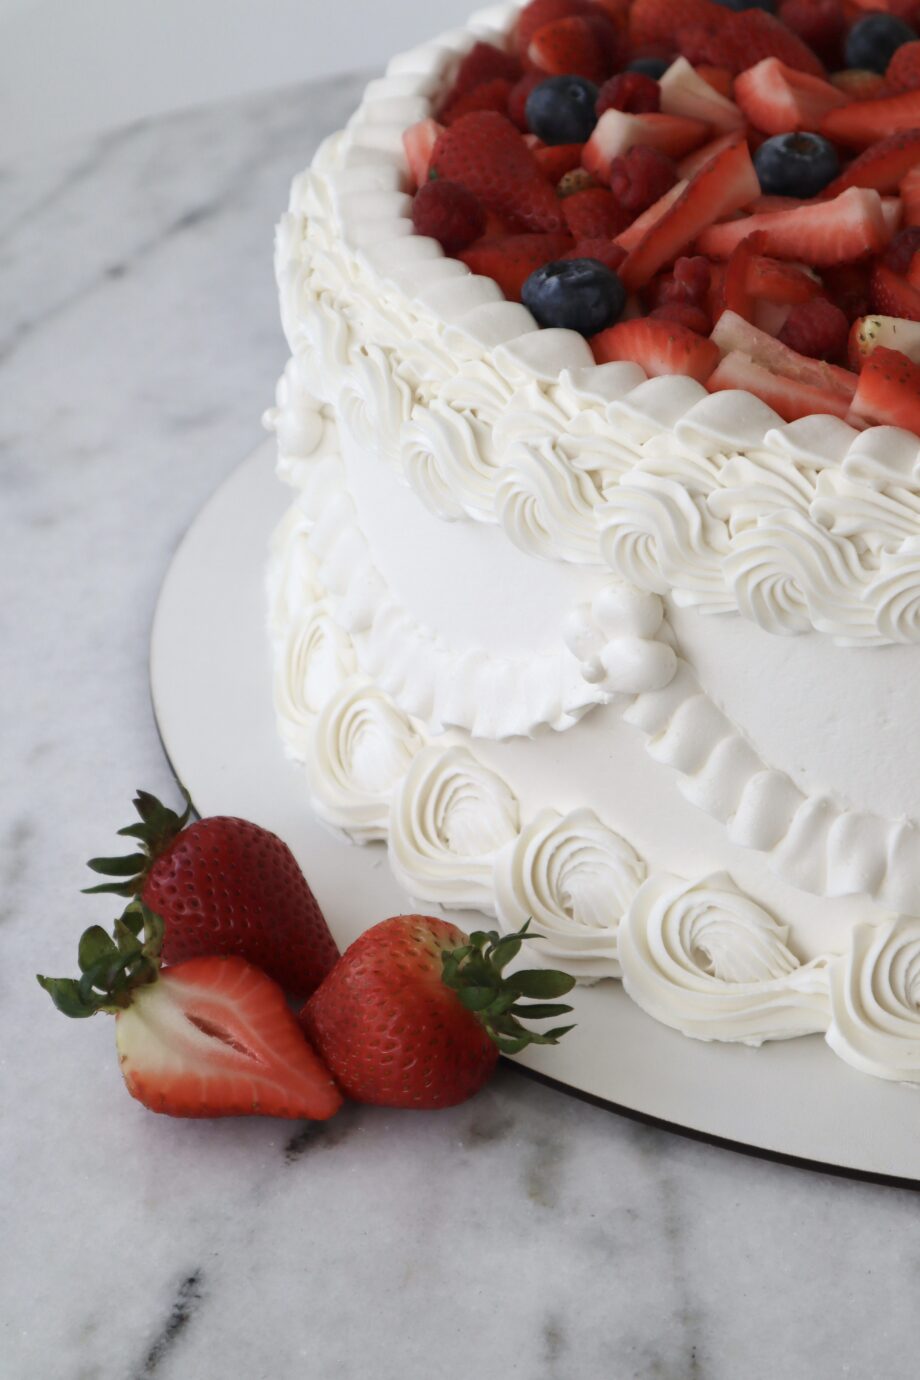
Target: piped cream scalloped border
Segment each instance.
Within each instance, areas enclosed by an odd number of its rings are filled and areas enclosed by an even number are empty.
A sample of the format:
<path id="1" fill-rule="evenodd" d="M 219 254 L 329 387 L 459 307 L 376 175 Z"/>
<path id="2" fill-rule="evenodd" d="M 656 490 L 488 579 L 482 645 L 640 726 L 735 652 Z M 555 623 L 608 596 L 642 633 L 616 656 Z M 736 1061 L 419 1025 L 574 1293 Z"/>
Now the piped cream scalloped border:
<path id="1" fill-rule="evenodd" d="M 860 433 L 837 419 L 817 415 L 789 425 L 747 392 L 708 394 L 695 381 L 674 376 L 646 381 L 638 365 L 595 366 L 584 340 L 573 332 L 538 330 L 526 309 L 504 300 L 496 285 L 443 255 L 437 243 L 412 234 L 401 135 L 407 124 L 426 115 L 460 55 L 481 36 L 500 43 L 514 16 L 514 4 L 475 15 L 467 27 L 393 60 L 386 77 L 371 84 L 347 131 L 324 144 L 311 172 L 296 180 L 278 239 L 277 264 L 285 326 L 294 353 L 315 375 L 323 395 L 386 451 L 437 516 L 500 522 L 514 542 L 534 555 L 589 564 L 608 563 L 633 584 L 715 612 L 736 610 L 770 631 L 791 634 L 813 628 L 846 644 L 920 641 L 920 440 L 906 431 L 877 426 Z"/>

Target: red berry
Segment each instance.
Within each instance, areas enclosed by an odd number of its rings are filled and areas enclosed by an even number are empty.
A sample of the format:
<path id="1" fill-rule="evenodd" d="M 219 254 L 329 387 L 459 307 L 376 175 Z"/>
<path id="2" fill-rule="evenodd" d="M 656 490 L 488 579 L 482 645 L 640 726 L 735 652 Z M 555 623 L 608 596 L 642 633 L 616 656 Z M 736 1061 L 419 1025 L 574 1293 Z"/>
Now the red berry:
<path id="1" fill-rule="evenodd" d="M 648 314 L 651 319 L 672 321 L 698 334 L 706 336 L 710 333 L 711 325 L 708 313 L 702 308 L 687 302 L 674 301 L 656 308 Z"/>
<path id="2" fill-rule="evenodd" d="M 885 73 L 885 83 L 892 91 L 896 92 L 920 89 L 920 41 L 905 43 L 896 50 Z"/>
<path id="3" fill-rule="evenodd" d="M 441 123 L 447 127 L 466 114 L 480 110 L 492 110 L 505 115 L 512 89 L 512 83 L 504 78 L 495 78 L 472 89 L 458 96 L 442 109 L 440 116 Z"/>
<path id="4" fill-rule="evenodd" d="M 684 256 L 676 260 L 673 271 L 674 284 L 681 289 L 681 299 L 696 304 L 705 302 L 710 289 L 712 267 L 709 260 L 698 254 L 697 256 Z"/>
<path id="5" fill-rule="evenodd" d="M 585 0 L 532 0 L 521 12 L 516 29 L 515 40 L 518 51 L 525 53 L 534 34 L 541 28 L 560 19 L 587 14 L 593 7 Z"/>
<path id="6" fill-rule="evenodd" d="M 633 219 L 610 190 L 602 188 L 589 188 L 566 197 L 561 203 L 564 217 L 569 230 L 576 240 L 591 239 L 614 239 Z"/>
<path id="7" fill-rule="evenodd" d="M 530 71 L 519 79 L 512 88 L 508 97 L 507 112 L 509 118 L 519 130 L 526 133 L 528 129 L 526 117 L 526 105 L 527 99 L 533 89 L 546 79 L 545 73 L 538 71 Z"/>
<path id="8" fill-rule="evenodd" d="M 612 161 L 609 178 L 611 189 L 622 207 L 635 218 L 662 197 L 678 180 L 675 166 L 672 160 L 658 150 L 645 146 L 637 146 Z"/>
<path id="9" fill-rule="evenodd" d="M 824 297 L 818 296 L 807 302 L 793 306 L 778 336 L 780 342 L 799 353 L 813 358 L 833 361 L 845 358 L 849 332 L 849 323 L 843 311 Z"/>
<path id="10" fill-rule="evenodd" d="M 616 109 L 632 113 L 655 113 L 660 111 L 660 84 L 652 78 L 640 72 L 622 72 L 607 80 L 600 89 L 596 104 L 596 112 L 598 117 L 608 109 Z"/>
<path id="11" fill-rule="evenodd" d="M 413 201 L 412 218 L 416 233 L 435 239 L 440 243 L 447 254 L 455 254 L 469 245 L 485 231 L 485 214 L 481 205 L 474 195 L 458 184 L 445 179 L 438 179 L 428 182 L 420 188 Z"/>
<path id="12" fill-rule="evenodd" d="M 824 286 L 831 300 L 837 304 L 851 322 L 868 314 L 870 310 L 870 288 L 868 272 L 864 264 L 845 264 L 823 268 L 821 274 Z"/>
<path id="13" fill-rule="evenodd" d="M 578 240 L 573 248 L 560 256 L 563 259 L 575 259 L 588 258 L 596 260 L 602 263 L 611 270 L 616 271 L 625 259 L 626 251 L 614 241 L 605 238 Z"/>
<path id="14" fill-rule="evenodd" d="M 843 8 L 838 0 L 783 0 L 778 11 L 778 18 L 829 65 L 836 68 L 840 65 L 841 47 L 845 32 L 845 22 Z"/>
<path id="15" fill-rule="evenodd" d="M 884 264 L 896 273 L 902 276 L 906 275 L 914 254 L 920 247 L 920 226 L 910 226 L 897 234 L 892 241 L 883 257 Z"/>
<path id="16" fill-rule="evenodd" d="M 476 43 L 461 62 L 446 104 L 455 98 L 497 78 L 505 79 L 512 83 L 518 80 L 521 74 L 521 64 L 517 57 L 507 53 L 491 44 L 481 41 Z"/>
<path id="17" fill-rule="evenodd" d="M 609 73 L 608 58 L 594 30 L 585 18 L 573 17 L 555 21 L 538 30 L 531 39 L 527 51 L 528 61 L 548 75 L 578 75 L 594 82 L 602 82 Z"/>
<path id="18" fill-rule="evenodd" d="M 457 182 L 475 195 L 484 208 L 524 231 L 553 232 L 561 230 L 564 224 L 555 190 L 545 178 L 523 136 L 505 116 L 492 111 L 478 111 L 464 116 L 440 134 L 431 155 L 430 168 L 438 177 Z"/>

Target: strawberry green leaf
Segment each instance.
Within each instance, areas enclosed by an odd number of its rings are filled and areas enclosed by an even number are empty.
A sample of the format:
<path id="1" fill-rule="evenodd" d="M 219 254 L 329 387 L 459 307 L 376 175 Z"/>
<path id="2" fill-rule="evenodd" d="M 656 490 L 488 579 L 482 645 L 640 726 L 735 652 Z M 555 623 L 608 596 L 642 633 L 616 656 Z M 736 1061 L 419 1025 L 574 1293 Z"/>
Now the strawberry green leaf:
<path id="1" fill-rule="evenodd" d="M 98 1008 L 95 1004 L 84 1001 L 79 991 L 79 985 L 76 980 L 64 978 L 58 979 L 37 975 L 38 983 L 50 996 L 56 1008 L 65 1015 L 74 1018 L 83 1018 L 93 1015 Z"/>
<path id="2" fill-rule="evenodd" d="M 518 971 L 505 980 L 520 996 L 538 998 L 553 998 L 564 995 L 573 989 L 576 980 L 569 975 L 553 970 L 532 969 Z"/>
<path id="3" fill-rule="evenodd" d="M 510 1011 L 514 1016 L 532 1019 L 547 1019 L 568 1013 L 573 1010 L 572 1006 L 561 1003 L 531 1003 L 522 1005 L 518 1004 L 511 1007 Z"/>
<path id="4" fill-rule="evenodd" d="M 117 945 L 104 929 L 97 925 L 86 930 L 81 937 L 78 948 L 78 964 L 83 973 L 102 960 L 111 960 L 112 956 L 118 953 Z"/>
<path id="5" fill-rule="evenodd" d="M 468 1010 L 475 1012 L 483 1011 L 490 1007 L 495 997 L 495 989 L 490 986 L 460 987 L 457 995 L 462 1005 Z"/>

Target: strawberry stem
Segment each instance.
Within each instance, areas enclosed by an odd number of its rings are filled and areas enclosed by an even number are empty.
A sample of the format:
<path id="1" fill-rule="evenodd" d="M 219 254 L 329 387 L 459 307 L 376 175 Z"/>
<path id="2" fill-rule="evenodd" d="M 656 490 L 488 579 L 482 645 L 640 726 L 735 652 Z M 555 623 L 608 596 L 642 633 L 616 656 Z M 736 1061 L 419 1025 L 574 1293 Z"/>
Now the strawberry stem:
<path id="1" fill-rule="evenodd" d="M 530 1044 L 556 1044 L 573 1026 L 559 1026 L 544 1032 L 528 1029 L 521 1021 L 551 1019 L 571 1012 L 573 1007 L 550 1000 L 570 992 L 576 980 L 567 973 L 550 969 L 522 969 L 505 976 L 504 969 L 519 953 L 524 940 L 542 937 L 529 929 L 529 919 L 519 931 L 504 937 L 497 932 L 476 931 L 470 935 L 466 944 L 442 952 L 442 980 L 457 996 L 462 1005 L 475 1016 L 502 1053 L 515 1054 Z M 521 998 L 535 998 L 539 1000 L 522 1002 Z"/>
<path id="2" fill-rule="evenodd" d="M 133 900 L 115 922 L 112 937 L 101 926 L 93 925 L 82 934 L 78 947 L 79 978 L 51 978 L 37 974 L 37 981 L 48 994 L 59 1011 L 72 1018 L 85 1018 L 99 1011 L 114 1013 L 129 1006 L 135 989 L 155 981 L 158 975 L 164 927 L 162 918 L 138 900 Z"/>
<path id="3" fill-rule="evenodd" d="M 104 882 L 92 887 L 84 888 L 86 894 L 109 893 L 131 898 L 141 892 L 154 862 L 188 823 L 192 809 L 190 796 L 184 787 L 180 787 L 186 803 L 181 815 L 164 805 L 150 793 L 138 789 L 133 803 L 140 820 L 117 831 L 119 835 L 136 840 L 141 845 L 141 849 L 131 854 L 109 857 L 90 858 L 88 865 L 93 871 L 116 880 Z"/>

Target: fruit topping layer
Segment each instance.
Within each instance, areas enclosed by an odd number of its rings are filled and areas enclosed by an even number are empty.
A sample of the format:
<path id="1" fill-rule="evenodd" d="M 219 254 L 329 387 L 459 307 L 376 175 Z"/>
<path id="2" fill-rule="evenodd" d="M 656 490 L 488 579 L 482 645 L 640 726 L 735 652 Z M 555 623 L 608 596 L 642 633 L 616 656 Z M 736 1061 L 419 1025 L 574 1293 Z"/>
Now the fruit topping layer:
<path id="1" fill-rule="evenodd" d="M 553 0 L 530 0 L 503 49 L 479 41 L 465 57 L 435 115 L 405 131 L 405 149 L 414 186 L 413 227 L 528 307 L 540 326 L 573 329 L 587 338 L 597 361 L 632 360 L 651 374 L 688 374 L 712 391 L 740 387 L 760 397 L 787 421 L 818 412 L 839 416 L 858 428 L 885 423 L 920 432 L 920 0 Z"/>

